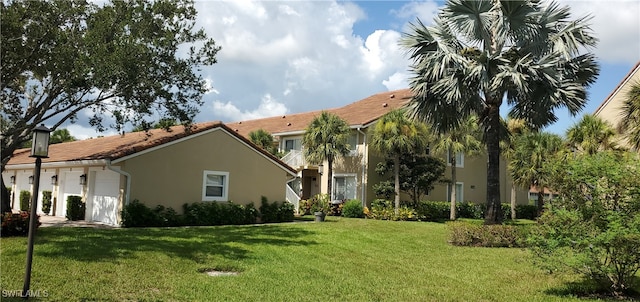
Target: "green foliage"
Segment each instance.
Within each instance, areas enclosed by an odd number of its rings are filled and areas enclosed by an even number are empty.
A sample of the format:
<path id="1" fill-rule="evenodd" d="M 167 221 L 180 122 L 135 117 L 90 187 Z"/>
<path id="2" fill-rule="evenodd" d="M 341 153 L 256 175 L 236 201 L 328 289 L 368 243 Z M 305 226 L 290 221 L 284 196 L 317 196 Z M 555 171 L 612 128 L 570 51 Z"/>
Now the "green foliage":
<path id="1" fill-rule="evenodd" d="M 640 150 L 640 81 L 635 81 L 627 93 L 626 97 L 622 106 L 622 116 L 620 119 L 619 129 L 627 139 L 630 145 L 636 150 Z"/>
<path id="2" fill-rule="evenodd" d="M 400 191 L 407 193 L 414 202 L 419 201 L 424 194 L 433 189 L 435 183 L 445 181 L 443 176 L 446 168 L 446 165 L 442 159 L 433 157 L 425 154 L 425 150 L 414 150 L 415 152 L 402 153 L 400 157 L 400 168 L 399 173 Z M 394 192 L 393 176 L 394 161 L 388 158 L 386 161 L 378 163 L 375 170 L 378 175 L 387 175 L 390 180 L 383 181 L 373 186 L 375 194 L 380 198 L 388 199 L 395 195 Z"/>
<path id="3" fill-rule="evenodd" d="M 275 155 L 277 153 L 277 149 L 274 145 L 274 138 L 270 133 L 263 129 L 260 129 L 249 132 L 249 139 L 255 144 L 270 153 Z"/>
<path id="4" fill-rule="evenodd" d="M 309 213 L 312 214 L 316 212 L 324 212 L 325 214 L 330 212 L 331 208 L 330 202 L 330 198 L 328 194 L 317 194 L 305 202 L 305 207 L 309 208 Z"/>
<path id="5" fill-rule="evenodd" d="M 49 143 L 52 144 L 62 143 L 75 141 L 77 139 L 75 137 L 71 135 L 68 129 L 56 129 L 51 133 Z"/>
<path id="6" fill-rule="evenodd" d="M 614 150 L 618 149 L 617 143 L 615 141 L 616 133 L 612 125 L 601 118 L 591 114 L 585 114 L 580 121 L 579 121 L 567 130 L 566 134 L 568 143 L 574 150 L 590 154 L 594 154 L 599 151 L 610 150 Z"/>
<path id="7" fill-rule="evenodd" d="M 342 215 L 343 217 L 354 218 L 363 218 L 364 216 L 364 209 L 360 200 L 349 200 L 343 204 L 342 209 Z"/>
<path id="8" fill-rule="evenodd" d="M 30 213 L 26 211 L 22 211 L 19 213 L 12 213 L 8 212 L 1 215 L 1 228 L 0 235 L 1 237 L 18 236 L 26 236 L 28 235 L 30 219 Z M 40 226 L 39 216 L 35 216 L 37 220 L 36 227 Z"/>
<path id="9" fill-rule="evenodd" d="M 42 202 L 42 211 L 47 215 L 51 214 L 50 213 L 51 208 L 52 204 L 52 192 L 47 190 L 43 190 L 45 191 L 42 191 L 42 197 L 43 201 Z"/>
<path id="10" fill-rule="evenodd" d="M 66 218 L 73 221 L 78 220 L 84 220 L 85 216 L 86 206 L 84 202 L 82 202 L 82 196 L 71 195 L 67 197 L 67 204 Z"/>
<path id="11" fill-rule="evenodd" d="M 465 246 L 488 247 L 524 247 L 526 244 L 526 240 L 529 228 L 525 226 L 499 225 L 483 225 L 457 221 L 448 223 L 450 231 L 449 241 L 452 245 Z"/>
<path id="12" fill-rule="evenodd" d="M 554 185 L 553 189 L 561 194 L 539 220 L 539 224 L 530 238 L 533 253 L 538 257 L 540 266 L 553 270 L 571 269 L 595 281 L 604 289 L 610 290 L 614 295 L 624 295 L 631 285 L 633 278 L 640 268 L 640 200 L 640 167 L 637 154 L 620 154 L 609 151 L 592 154 L 579 154 L 574 157 L 559 157 L 549 168 Z"/>
<path id="13" fill-rule="evenodd" d="M 261 216 L 261 221 L 264 223 L 285 222 L 289 222 L 293 221 L 294 215 L 294 205 L 286 201 L 281 203 L 276 201 L 272 203 L 269 203 L 266 197 L 262 196 L 261 201 L 260 212 Z"/>
<path id="14" fill-rule="evenodd" d="M 412 208 L 405 206 L 401 206 L 396 210 L 394 203 L 392 201 L 381 199 L 377 199 L 372 202 L 370 209 L 366 207 L 364 209 L 364 213 L 367 218 L 381 220 L 403 221 L 416 220 L 417 216 L 416 211 Z"/>
<path id="15" fill-rule="evenodd" d="M 19 197 L 20 205 L 20 210 L 23 211 L 29 211 L 30 208 L 31 192 L 26 190 L 21 190 L 20 193 Z"/>

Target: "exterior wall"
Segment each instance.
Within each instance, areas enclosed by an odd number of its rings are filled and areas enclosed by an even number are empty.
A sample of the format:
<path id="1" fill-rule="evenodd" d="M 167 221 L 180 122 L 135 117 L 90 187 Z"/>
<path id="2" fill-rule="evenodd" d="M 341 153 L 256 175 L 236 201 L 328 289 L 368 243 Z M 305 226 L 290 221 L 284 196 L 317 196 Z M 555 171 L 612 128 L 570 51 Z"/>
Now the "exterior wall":
<path id="1" fill-rule="evenodd" d="M 202 202 L 203 174 L 204 170 L 229 172 L 229 178 L 228 199 L 239 204 L 248 204 L 252 202 L 259 206 L 261 196 L 265 196 L 271 201 L 285 201 L 285 189 L 286 181 L 291 177 L 283 169 L 234 137 L 220 129 L 210 132 L 127 159 L 119 164 L 123 170 L 131 175 L 131 200 L 137 199 L 151 207 L 161 204 L 181 212 L 183 203 Z"/>

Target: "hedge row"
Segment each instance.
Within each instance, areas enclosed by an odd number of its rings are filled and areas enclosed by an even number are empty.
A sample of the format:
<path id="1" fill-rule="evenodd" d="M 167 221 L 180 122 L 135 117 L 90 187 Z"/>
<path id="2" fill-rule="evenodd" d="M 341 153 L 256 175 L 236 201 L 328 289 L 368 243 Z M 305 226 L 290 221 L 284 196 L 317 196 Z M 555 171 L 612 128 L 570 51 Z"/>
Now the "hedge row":
<path id="1" fill-rule="evenodd" d="M 183 205 L 183 215 L 179 214 L 171 207 L 165 207 L 160 205 L 152 209 L 137 200 L 132 201 L 130 204 L 126 205 L 122 211 L 122 227 L 159 227 L 192 226 L 234 225 L 251 224 L 259 222 L 265 223 L 272 222 L 289 222 L 293 221 L 294 214 L 294 207 L 291 203 L 285 202 L 277 202 L 269 203 L 267 199 L 263 196 L 260 210 L 256 209 L 253 203 L 246 205 L 238 205 L 230 201 L 225 204 L 214 202 L 199 202 Z"/>
<path id="2" fill-rule="evenodd" d="M 388 220 L 409 220 L 432 221 L 441 221 L 450 219 L 450 203 L 437 201 L 424 201 L 416 203 L 408 202 L 402 202 L 399 213 L 395 214 L 393 203 L 392 201 L 382 199 L 378 199 L 373 201 L 370 208 L 365 209 L 365 213 L 368 218 Z M 486 204 L 476 204 L 468 202 L 456 203 L 456 218 L 484 219 L 484 215 L 486 207 Z M 534 220 L 537 216 L 537 208 L 532 205 L 516 205 L 516 219 L 527 219 Z M 511 210 L 509 204 L 502 204 L 502 208 L 503 220 L 511 220 Z"/>

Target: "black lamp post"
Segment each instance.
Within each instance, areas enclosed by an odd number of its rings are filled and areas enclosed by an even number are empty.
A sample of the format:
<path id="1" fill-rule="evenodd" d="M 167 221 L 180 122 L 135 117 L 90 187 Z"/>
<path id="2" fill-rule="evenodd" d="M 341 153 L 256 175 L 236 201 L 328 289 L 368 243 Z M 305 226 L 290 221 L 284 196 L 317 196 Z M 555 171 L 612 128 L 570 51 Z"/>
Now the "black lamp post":
<path id="1" fill-rule="evenodd" d="M 26 259 L 26 265 L 22 297 L 28 299 L 29 295 L 30 282 L 32 262 L 34 238 L 36 229 L 37 203 L 40 179 L 40 174 L 42 158 L 48 158 L 49 139 L 51 130 L 42 124 L 33 130 L 33 135 L 31 153 L 30 157 L 36 157 L 35 165 L 33 191 L 30 208 L 28 243 Z"/>

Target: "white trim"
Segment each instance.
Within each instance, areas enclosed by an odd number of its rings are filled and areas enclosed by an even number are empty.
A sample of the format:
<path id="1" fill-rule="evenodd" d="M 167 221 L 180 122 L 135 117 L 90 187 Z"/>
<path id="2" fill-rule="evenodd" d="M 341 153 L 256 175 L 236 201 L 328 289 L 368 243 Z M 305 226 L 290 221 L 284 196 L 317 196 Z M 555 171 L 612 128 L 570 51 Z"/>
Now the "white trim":
<path id="1" fill-rule="evenodd" d="M 108 160 L 106 159 L 102 159 L 100 160 L 90 160 L 68 161 L 63 161 L 42 163 L 42 169 L 55 168 L 60 168 L 82 166 L 102 166 L 107 164 Z M 30 164 L 22 164 L 6 165 L 4 170 L 9 170 L 32 169 L 35 167 L 35 163 Z"/>
<path id="2" fill-rule="evenodd" d="M 601 104 L 596 110 L 593 114 L 593 115 L 598 116 L 599 114 L 617 95 L 624 87 L 626 87 L 627 83 L 632 79 L 636 72 L 640 71 L 640 63 L 637 63 L 634 69 L 630 72 L 627 75 L 618 85 L 615 89 Z"/>
<path id="3" fill-rule="evenodd" d="M 338 174 L 333 174 L 332 185 L 332 192 L 330 192 L 331 201 L 335 198 L 333 190 L 334 192 L 336 188 L 336 178 L 340 177 L 341 178 L 352 177 L 355 181 L 355 186 L 354 190 L 355 196 L 354 198 L 357 198 L 357 190 L 358 182 L 357 173 L 336 173 Z"/>
<path id="4" fill-rule="evenodd" d="M 202 197 L 202 201 L 228 201 L 229 181 L 229 172 L 222 171 L 218 171 L 204 170 L 203 173 Z M 222 196 L 218 197 L 214 196 L 206 196 L 207 178 L 208 175 L 224 176 L 223 181 L 222 188 Z"/>

